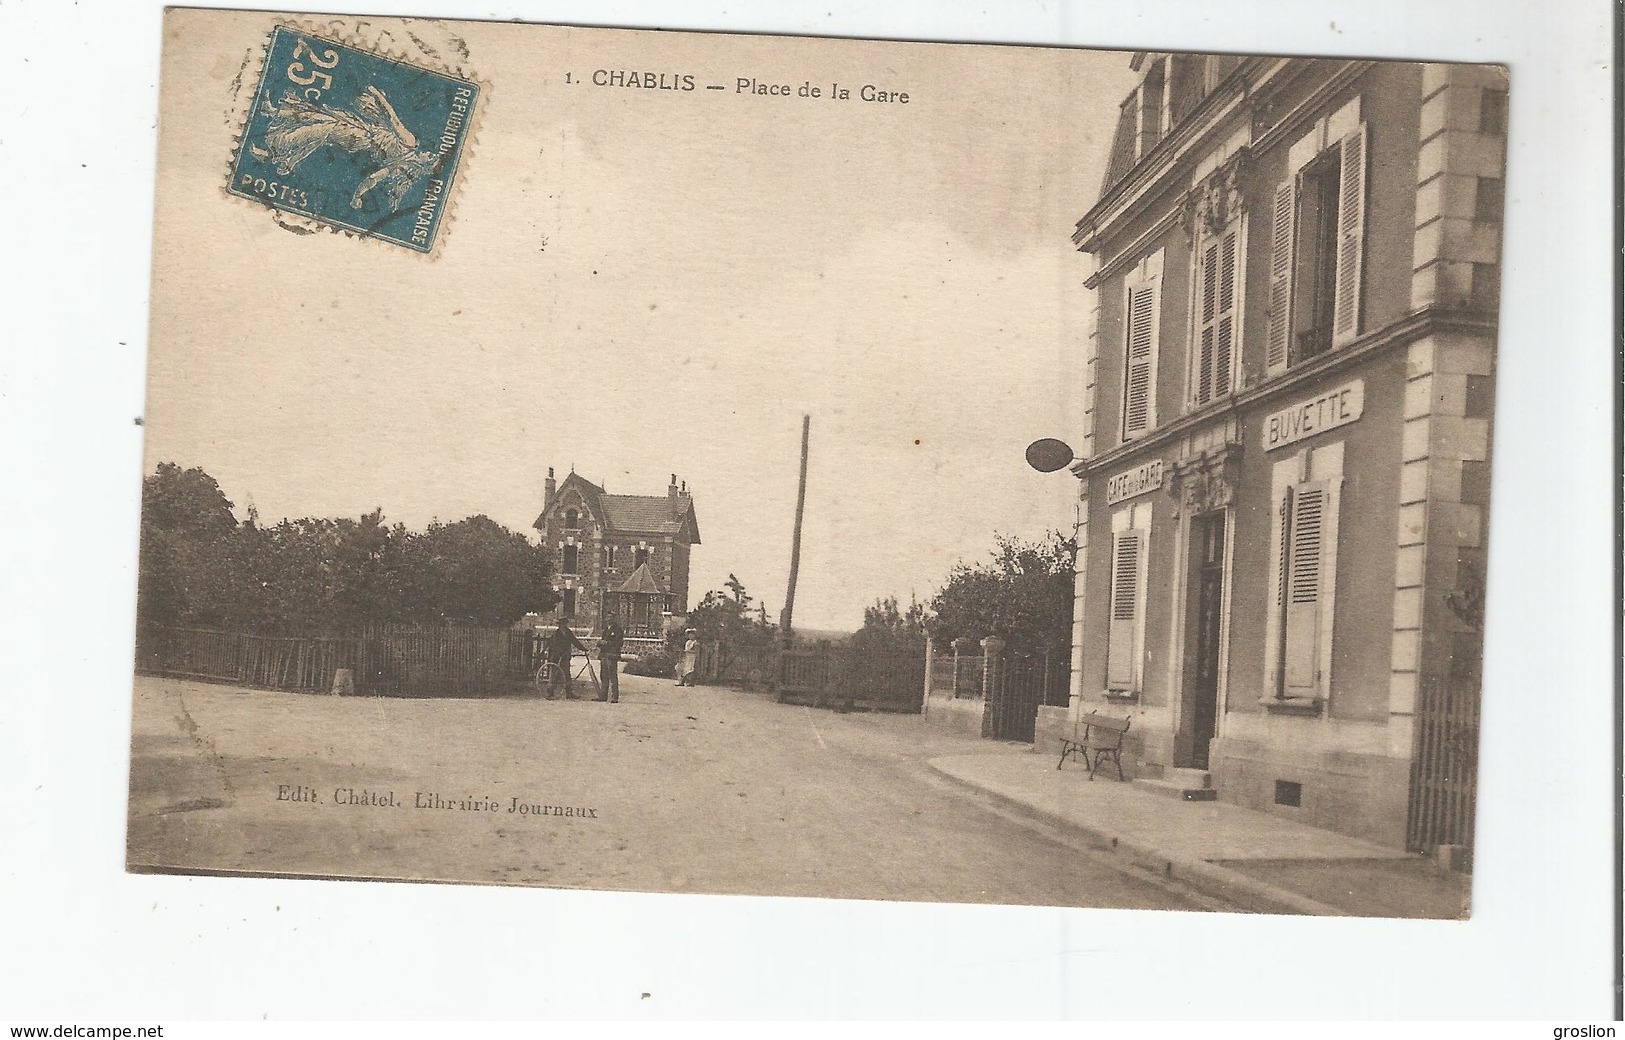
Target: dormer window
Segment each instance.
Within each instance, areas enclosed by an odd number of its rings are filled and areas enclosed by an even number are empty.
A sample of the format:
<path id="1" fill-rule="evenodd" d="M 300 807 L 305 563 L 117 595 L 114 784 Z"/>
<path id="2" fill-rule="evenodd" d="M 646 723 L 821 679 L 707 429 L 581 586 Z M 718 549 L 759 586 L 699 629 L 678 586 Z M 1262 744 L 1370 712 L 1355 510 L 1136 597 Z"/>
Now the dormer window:
<path id="1" fill-rule="evenodd" d="M 1137 154 L 1143 156 L 1152 150 L 1165 134 L 1166 77 L 1164 60 L 1156 59 L 1149 67 L 1139 89 L 1139 133 Z"/>

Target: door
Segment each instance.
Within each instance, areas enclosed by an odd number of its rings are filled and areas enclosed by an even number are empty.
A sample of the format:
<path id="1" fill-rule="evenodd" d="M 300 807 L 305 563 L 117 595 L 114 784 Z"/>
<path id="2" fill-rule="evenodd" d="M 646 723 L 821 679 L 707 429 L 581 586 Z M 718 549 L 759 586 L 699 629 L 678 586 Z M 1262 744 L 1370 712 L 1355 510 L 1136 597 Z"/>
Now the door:
<path id="1" fill-rule="evenodd" d="M 1199 515 L 1193 521 L 1189 627 L 1186 642 L 1188 650 L 1184 704 L 1181 712 L 1185 738 L 1177 743 L 1187 750 L 1189 768 L 1209 769 L 1209 744 L 1216 734 L 1221 655 L 1222 615 L 1225 573 L 1226 516 L 1222 511 Z"/>

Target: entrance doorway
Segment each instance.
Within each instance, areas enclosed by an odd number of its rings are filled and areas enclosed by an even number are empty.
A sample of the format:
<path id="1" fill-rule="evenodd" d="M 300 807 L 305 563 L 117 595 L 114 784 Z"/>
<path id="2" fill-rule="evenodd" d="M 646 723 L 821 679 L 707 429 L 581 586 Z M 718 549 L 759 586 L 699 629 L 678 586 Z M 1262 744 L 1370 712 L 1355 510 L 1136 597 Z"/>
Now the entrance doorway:
<path id="1" fill-rule="evenodd" d="M 1222 613 L 1225 579 L 1226 513 L 1219 511 L 1197 515 L 1192 521 L 1186 624 L 1184 686 L 1176 745 L 1176 766 L 1206 770 L 1209 766 L 1209 743 L 1216 735 L 1221 657 Z"/>

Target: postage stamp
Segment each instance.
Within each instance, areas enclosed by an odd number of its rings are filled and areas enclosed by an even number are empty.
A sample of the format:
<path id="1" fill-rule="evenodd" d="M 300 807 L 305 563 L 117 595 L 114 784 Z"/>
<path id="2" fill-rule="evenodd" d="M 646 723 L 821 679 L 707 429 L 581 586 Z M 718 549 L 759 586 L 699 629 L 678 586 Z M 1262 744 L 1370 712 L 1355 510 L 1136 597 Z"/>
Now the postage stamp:
<path id="1" fill-rule="evenodd" d="M 280 25 L 272 31 L 264 68 L 231 169 L 228 191 L 278 210 L 427 253 L 433 250 L 463 153 L 480 87 L 477 83 Z"/>

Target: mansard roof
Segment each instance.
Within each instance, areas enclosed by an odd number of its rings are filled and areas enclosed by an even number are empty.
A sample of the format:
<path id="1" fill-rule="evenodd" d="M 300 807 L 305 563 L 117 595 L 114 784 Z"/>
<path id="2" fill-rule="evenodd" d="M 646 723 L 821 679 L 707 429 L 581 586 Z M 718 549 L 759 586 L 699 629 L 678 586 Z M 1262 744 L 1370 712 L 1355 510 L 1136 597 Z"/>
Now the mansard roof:
<path id="1" fill-rule="evenodd" d="M 1108 155 L 1105 173 L 1094 213 L 1139 164 L 1153 154 L 1167 151 L 1156 147 L 1171 137 L 1195 113 L 1203 101 L 1211 95 L 1241 67 L 1242 58 L 1233 55 L 1137 52 L 1129 65 L 1142 76 L 1139 84 L 1121 103 L 1116 127 Z M 1080 222 L 1073 241 L 1081 247 L 1088 236 L 1085 228 L 1093 222 L 1087 217 Z"/>

